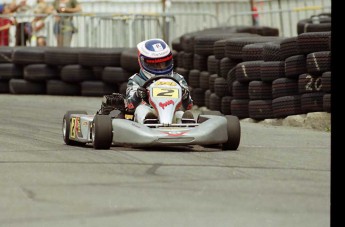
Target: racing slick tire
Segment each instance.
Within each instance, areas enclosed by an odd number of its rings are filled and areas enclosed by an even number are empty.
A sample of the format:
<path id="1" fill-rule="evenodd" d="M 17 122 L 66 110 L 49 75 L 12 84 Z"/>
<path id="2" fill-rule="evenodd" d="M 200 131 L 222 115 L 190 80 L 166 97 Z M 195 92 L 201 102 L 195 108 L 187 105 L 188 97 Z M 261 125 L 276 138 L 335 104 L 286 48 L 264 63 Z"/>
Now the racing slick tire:
<path id="1" fill-rule="evenodd" d="M 96 114 L 93 121 L 92 128 L 92 135 L 93 145 L 94 149 L 108 149 L 111 147 L 112 143 L 112 121 L 110 116 L 108 115 L 100 115 Z"/>
<path id="2" fill-rule="evenodd" d="M 74 141 L 69 139 L 70 134 L 70 130 L 71 114 L 87 114 L 87 112 L 85 111 L 67 111 L 64 116 L 63 119 L 63 123 L 62 130 L 63 138 L 64 142 L 68 145 L 77 145 L 81 146 L 87 144 L 82 142 Z"/>
<path id="3" fill-rule="evenodd" d="M 226 115 L 225 117 L 227 121 L 227 130 L 228 138 L 227 142 L 223 143 L 222 146 L 222 150 L 237 150 L 240 142 L 241 134 L 241 130 L 239 118 L 236 116 L 230 115 Z"/>

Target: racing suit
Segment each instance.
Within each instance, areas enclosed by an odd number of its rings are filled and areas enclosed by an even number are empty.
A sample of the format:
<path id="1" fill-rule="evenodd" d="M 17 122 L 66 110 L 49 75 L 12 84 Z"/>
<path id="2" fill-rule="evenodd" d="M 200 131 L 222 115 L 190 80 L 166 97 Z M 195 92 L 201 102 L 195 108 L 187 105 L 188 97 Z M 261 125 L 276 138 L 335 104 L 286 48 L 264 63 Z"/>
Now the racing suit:
<path id="1" fill-rule="evenodd" d="M 126 91 L 126 96 L 118 93 L 114 93 L 110 95 L 106 95 L 103 97 L 102 104 L 100 110 L 96 113 L 100 114 L 107 115 L 114 110 L 118 110 L 117 118 L 125 118 L 125 112 L 133 116 L 135 109 L 140 108 L 140 115 L 136 116 L 138 122 L 142 123 L 149 118 L 153 119 L 157 118 L 156 111 L 147 103 L 149 103 L 147 99 L 143 100 L 137 96 L 137 89 L 143 85 L 146 81 L 141 74 L 142 72 L 140 71 L 129 78 Z M 184 111 L 180 110 L 177 110 L 177 115 L 181 117 L 178 118 L 185 118 L 189 119 L 193 118 L 192 114 L 189 110 L 193 107 L 193 101 L 190 95 L 187 83 L 182 75 L 173 72 L 171 76 L 181 83 L 180 84 L 183 89 L 182 107 Z"/>
<path id="2" fill-rule="evenodd" d="M 142 101 L 140 97 L 138 97 L 136 92 L 139 87 L 143 86 L 143 85 L 146 81 L 142 75 L 142 71 L 140 69 L 140 72 L 135 74 L 129 78 L 127 85 L 126 94 L 127 107 L 127 111 L 130 113 L 134 113 L 135 109 L 142 103 Z M 171 76 L 180 82 L 180 86 L 187 92 L 186 96 L 182 101 L 182 106 L 184 110 L 189 110 L 191 109 L 193 105 L 193 101 L 190 94 L 187 83 L 182 75 L 181 75 L 177 73 L 173 72 Z M 148 103 L 148 101 L 146 100 L 142 100 L 146 102 L 142 104 L 144 104 Z"/>

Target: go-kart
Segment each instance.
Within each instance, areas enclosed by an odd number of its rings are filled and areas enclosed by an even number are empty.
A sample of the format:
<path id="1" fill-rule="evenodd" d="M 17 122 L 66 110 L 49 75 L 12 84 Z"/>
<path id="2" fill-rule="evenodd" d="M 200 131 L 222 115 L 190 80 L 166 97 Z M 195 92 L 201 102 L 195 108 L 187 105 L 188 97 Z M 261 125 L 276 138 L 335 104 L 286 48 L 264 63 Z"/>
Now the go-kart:
<path id="1" fill-rule="evenodd" d="M 207 111 L 192 119 L 191 118 L 185 119 L 181 115 L 180 107 L 182 103 L 182 89 L 178 81 L 172 77 L 168 76 L 159 76 L 148 79 L 143 86 L 148 92 L 148 99 L 149 103 L 156 112 L 156 118 L 151 118 L 146 120 L 143 111 L 137 107 L 132 118 L 119 118 L 115 116 L 96 114 L 89 114 L 85 111 L 67 111 L 63 118 L 63 124 L 62 129 L 64 142 L 69 145 L 84 145 L 87 143 L 92 143 L 95 149 L 108 149 L 113 145 L 131 147 L 168 146 L 195 145 L 207 146 L 219 145 L 224 150 L 237 150 L 240 142 L 241 134 L 241 129 L 238 117 L 230 115 L 224 115 L 217 111 Z"/>

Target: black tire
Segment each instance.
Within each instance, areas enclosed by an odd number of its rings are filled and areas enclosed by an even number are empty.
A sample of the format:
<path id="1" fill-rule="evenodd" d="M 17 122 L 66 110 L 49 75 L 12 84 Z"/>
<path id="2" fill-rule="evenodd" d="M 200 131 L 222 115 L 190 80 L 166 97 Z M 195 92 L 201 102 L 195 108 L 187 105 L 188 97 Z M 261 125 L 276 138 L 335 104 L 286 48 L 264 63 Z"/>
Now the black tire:
<path id="1" fill-rule="evenodd" d="M 202 115 L 211 115 L 220 116 L 224 116 L 220 111 L 214 110 L 204 110 L 206 111 L 202 111 L 201 114 Z"/>
<path id="2" fill-rule="evenodd" d="M 236 116 L 240 119 L 248 118 L 249 116 L 249 99 L 238 99 L 234 97 L 231 102 L 231 107 L 230 105 L 231 110 L 231 114 L 234 116 Z"/>
<path id="3" fill-rule="evenodd" d="M 70 83 L 64 82 L 60 80 L 48 80 L 46 83 L 46 93 L 49 95 L 54 95 L 73 96 L 80 96 L 81 92 L 81 87 L 79 83 Z"/>
<path id="4" fill-rule="evenodd" d="M 87 114 L 87 112 L 85 111 L 67 111 L 64 116 L 63 119 L 62 133 L 64 142 L 68 145 L 77 145 L 81 146 L 86 144 L 85 143 L 74 141 L 69 139 L 70 133 L 70 125 L 71 117 L 70 119 L 71 114 Z"/>
<path id="5" fill-rule="evenodd" d="M 48 64 L 49 65 L 78 65 L 79 63 L 79 52 L 84 49 L 83 48 L 75 47 L 53 47 L 46 49 L 44 53 L 44 63 Z"/>
<path id="6" fill-rule="evenodd" d="M 130 48 L 123 50 L 120 57 L 120 64 L 123 69 L 129 72 L 137 72 L 141 69 L 140 68 L 138 61 L 138 55 L 137 48 Z"/>
<path id="7" fill-rule="evenodd" d="M 24 65 L 37 64 L 41 64 L 45 63 L 44 60 L 44 54 L 46 49 L 50 49 L 47 47 L 19 47 L 13 50 L 12 58 L 12 62 L 17 65 Z"/>
<path id="8" fill-rule="evenodd" d="M 128 80 L 133 74 L 127 71 L 120 67 L 116 67 L 108 66 L 106 67 L 104 67 L 101 78 L 102 81 L 109 84 L 119 84 L 123 82 L 127 82 Z"/>
<path id="9" fill-rule="evenodd" d="M 12 63 L 13 61 L 12 56 L 13 58 L 13 50 L 18 47 L 15 47 L 1 46 L 0 51 L 0 63 Z"/>
<path id="10" fill-rule="evenodd" d="M 46 92 L 46 83 L 38 82 L 33 82 L 27 81 L 23 79 L 12 79 L 9 81 L 10 91 L 13 94 L 45 94 Z"/>
<path id="11" fill-rule="evenodd" d="M 194 54 L 193 59 L 193 69 L 196 69 L 200 71 L 207 71 L 207 60 L 208 56 L 198 55 L 199 54 Z M 182 63 L 180 63 L 175 64 L 178 65 Z M 178 54 L 177 55 L 178 57 Z"/>
<path id="12" fill-rule="evenodd" d="M 0 79 L 0 93 L 10 93 L 9 86 L 9 82 L 7 81 L 1 81 Z"/>
<path id="13" fill-rule="evenodd" d="M 79 57 L 78 55 L 79 63 L 80 65 L 85 66 L 93 67 L 100 66 L 105 67 L 107 66 L 120 67 L 120 59 L 122 52 L 127 48 L 104 48 L 94 47 L 91 47 L 87 48 L 82 48 L 79 52 Z"/>
<path id="14" fill-rule="evenodd" d="M 14 63 L 1 63 L 0 66 L 0 81 L 7 81 L 11 79 L 18 79 L 23 78 L 23 69 L 21 66 L 13 64 Z"/>
<path id="15" fill-rule="evenodd" d="M 112 124 L 111 117 L 108 115 L 95 115 L 93 122 L 92 136 L 94 149 L 108 149 L 111 147 L 112 143 Z"/>
<path id="16" fill-rule="evenodd" d="M 195 54 L 191 53 L 185 53 L 183 56 L 183 58 L 182 67 L 188 70 L 194 69 L 193 68 L 193 55 Z"/>
<path id="17" fill-rule="evenodd" d="M 301 95 L 292 95 L 288 96 L 284 96 L 276 98 L 272 100 L 272 108 L 273 116 L 276 118 L 284 118 L 291 115 L 296 115 L 301 114 L 303 113 L 301 107 Z"/>
<path id="18" fill-rule="evenodd" d="M 331 113 L 331 95 L 332 94 L 328 93 L 324 95 L 323 98 L 323 110 L 326 112 Z"/>
<path id="19" fill-rule="evenodd" d="M 227 125 L 227 130 L 228 138 L 227 142 L 223 143 L 222 146 L 222 150 L 237 150 L 240 143 L 241 134 L 241 130 L 239 118 L 235 116 L 230 115 L 226 115 Z"/>
<path id="20" fill-rule="evenodd" d="M 85 81 L 81 83 L 80 82 L 81 88 L 81 95 L 84 96 L 88 96 L 101 97 L 101 96 L 114 93 L 118 93 L 119 90 L 118 89 L 117 85 L 113 84 L 114 85 L 104 83 L 103 81 Z"/>
<path id="21" fill-rule="evenodd" d="M 200 107 L 205 105 L 205 95 L 204 97 L 205 90 L 201 88 L 197 87 L 199 88 L 194 88 L 191 93 L 193 101 L 193 105 L 199 106 Z"/>
<path id="22" fill-rule="evenodd" d="M 69 83 L 80 83 L 84 81 L 93 81 L 97 79 L 94 77 L 92 68 L 81 66 L 83 65 L 76 64 L 74 65 L 69 65 L 63 66 L 60 73 L 60 77 L 62 81 Z"/>
<path id="23" fill-rule="evenodd" d="M 54 79 L 59 79 L 59 72 L 57 68 L 44 64 L 31 64 L 26 66 L 25 66 L 23 70 L 24 73 L 23 78 L 26 80 L 34 82 L 43 82 Z"/>

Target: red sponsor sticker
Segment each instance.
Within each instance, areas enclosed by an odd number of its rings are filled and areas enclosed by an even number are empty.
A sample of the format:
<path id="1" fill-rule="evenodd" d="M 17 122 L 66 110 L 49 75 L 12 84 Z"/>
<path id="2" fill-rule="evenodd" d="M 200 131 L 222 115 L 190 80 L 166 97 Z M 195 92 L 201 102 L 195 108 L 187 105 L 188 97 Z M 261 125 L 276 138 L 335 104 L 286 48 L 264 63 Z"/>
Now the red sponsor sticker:
<path id="1" fill-rule="evenodd" d="M 165 102 L 164 103 L 160 102 L 159 105 L 163 110 L 166 106 L 170 105 L 174 105 L 174 101 L 173 100 L 169 100 Z"/>
<path id="2" fill-rule="evenodd" d="M 161 132 L 168 135 L 169 136 L 181 136 L 185 134 L 186 133 L 188 132 L 186 131 L 182 131 L 184 132 Z"/>

